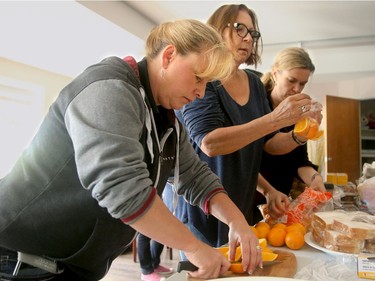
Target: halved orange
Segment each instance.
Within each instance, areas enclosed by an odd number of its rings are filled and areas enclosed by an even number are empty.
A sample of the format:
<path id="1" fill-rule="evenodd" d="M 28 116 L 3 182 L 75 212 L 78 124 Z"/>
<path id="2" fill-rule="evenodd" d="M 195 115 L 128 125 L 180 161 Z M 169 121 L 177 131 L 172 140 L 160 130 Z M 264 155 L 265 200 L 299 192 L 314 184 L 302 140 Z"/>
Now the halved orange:
<path id="1" fill-rule="evenodd" d="M 267 240 L 265 238 L 261 238 L 260 240 L 259 238 L 259 246 L 263 249 L 267 247 Z"/>
<path id="2" fill-rule="evenodd" d="M 322 136 L 323 138 L 324 132 L 323 130 L 319 130 L 314 137 L 309 140 L 311 140 L 315 141 L 320 139 Z"/>
<path id="3" fill-rule="evenodd" d="M 240 262 L 234 262 L 236 263 L 232 263 L 229 269 L 231 271 L 234 273 L 240 274 L 245 272 L 242 267 L 242 263 Z"/>
<path id="4" fill-rule="evenodd" d="M 220 252 L 221 252 L 222 255 L 228 259 L 229 249 L 229 247 L 228 246 L 224 246 L 222 247 L 214 248 L 216 249 Z"/>
<path id="5" fill-rule="evenodd" d="M 245 272 L 242 267 L 242 263 L 240 262 L 232 262 L 230 268 L 228 269 L 234 273 L 240 274 Z M 265 261 L 273 261 L 277 259 L 278 255 L 278 254 L 270 252 L 262 252 L 262 260 Z"/>
<path id="6" fill-rule="evenodd" d="M 294 133 L 298 136 L 304 137 L 308 139 L 316 138 L 319 131 L 319 124 L 315 119 L 308 117 L 309 118 L 304 118 L 299 121 L 295 124 L 294 131 Z"/>
<path id="7" fill-rule="evenodd" d="M 294 133 L 298 136 L 306 136 L 309 131 L 310 127 L 309 126 L 310 123 L 308 118 L 303 118 L 296 123 L 294 127 Z"/>
<path id="8" fill-rule="evenodd" d="M 278 254 L 271 252 L 262 252 L 262 260 L 265 261 L 273 261 L 277 259 L 278 255 Z"/>
<path id="9" fill-rule="evenodd" d="M 229 260 L 229 246 L 224 246 L 216 248 L 215 248 L 223 254 L 225 258 Z M 234 261 L 235 262 L 239 261 L 242 257 L 242 254 L 241 247 L 237 247 L 236 249 Z"/>
<path id="10" fill-rule="evenodd" d="M 266 252 L 273 253 L 273 250 L 267 247 L 263 248 L 262 249 L 262 254 Z"/>

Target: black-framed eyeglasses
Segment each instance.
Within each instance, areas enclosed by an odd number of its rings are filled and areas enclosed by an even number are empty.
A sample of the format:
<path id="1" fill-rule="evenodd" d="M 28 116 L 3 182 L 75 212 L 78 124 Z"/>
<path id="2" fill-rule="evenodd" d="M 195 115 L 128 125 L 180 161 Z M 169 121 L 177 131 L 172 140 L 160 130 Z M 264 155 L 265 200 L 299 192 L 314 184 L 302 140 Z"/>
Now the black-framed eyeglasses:
<path id="1" fill-rule="evenodd" d="M 237 35 L 243 38 L 245 38 L 249 33 L 253 40 L 258 40 L 261 36 L 260 32 L 259 32 L 255 30 L 249 30 L 244 24 L 240 23 L 233 23 L 233 26 L 237 33 Z M 229 22 L 227 26 L 230 27 L 231 25 Z"/>

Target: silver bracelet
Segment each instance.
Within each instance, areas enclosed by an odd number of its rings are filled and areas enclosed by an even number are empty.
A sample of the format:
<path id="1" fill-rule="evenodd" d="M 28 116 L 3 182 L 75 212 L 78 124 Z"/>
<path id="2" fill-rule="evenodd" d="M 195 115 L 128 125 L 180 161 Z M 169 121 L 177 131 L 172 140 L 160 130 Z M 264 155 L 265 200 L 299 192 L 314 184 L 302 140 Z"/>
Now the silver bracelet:
<path id="1" fill-rule="evenodd" d="M 292 130 L 292 137 L 295 142 L 299 145 L 301 146 L 307 143 L 307 141 L 304 141 L 304 142 L 298 139 L 294 132 L 294 130 Z"/>
<path id="2" fill-rule="evenodd" d="M 321 176 L 319 172 L 317 172 L 313 174 L 311 178 L 310 185 L 310 187 L 313 181 L 314 181 L 317 176 Z"/>

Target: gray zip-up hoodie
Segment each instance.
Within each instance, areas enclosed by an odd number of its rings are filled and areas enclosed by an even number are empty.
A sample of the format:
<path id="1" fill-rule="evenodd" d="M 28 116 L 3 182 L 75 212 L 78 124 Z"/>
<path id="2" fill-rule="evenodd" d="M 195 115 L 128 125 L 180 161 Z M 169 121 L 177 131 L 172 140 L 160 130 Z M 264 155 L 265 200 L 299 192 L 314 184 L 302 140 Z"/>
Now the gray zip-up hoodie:
<path id="1" fill-rule="evenodd" d="M 218 192 L 224 192 L 219 180 L 198 157 L 190 145 L 185 129 L 175 120 L 173 110 L 166 110 L 154 104 L 148 78 L 146 60 L 138 62 L 140 80 L 132 68 L 120 58 L 110 57 L 90 67 L 65 87 L 51 107 L 35 137 L 9 174 L 0 181 L 0 246 L 14 250 L 42 256 L 59 261 L 81 275 L 88 280 L 98 280 L 104 276 L 112 261 L 132 242 L 135 232 L 129 225 L 140 217 L 152 203 L 154 197 L 161 193 L 167 180 L 172 174 L 175 166 L 175 176 L 180 182 L 174 186 L 178 193 L 185 196 L 186 200 L 205 209 L 210 198 Z"/>

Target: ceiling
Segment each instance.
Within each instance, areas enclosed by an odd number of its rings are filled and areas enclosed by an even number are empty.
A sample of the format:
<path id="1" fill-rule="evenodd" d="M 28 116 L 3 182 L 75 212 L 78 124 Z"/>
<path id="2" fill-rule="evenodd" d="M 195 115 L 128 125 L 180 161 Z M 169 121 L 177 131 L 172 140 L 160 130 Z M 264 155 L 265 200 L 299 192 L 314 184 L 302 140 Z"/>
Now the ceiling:
<path id="1" fill-rule="evenodd" d="M 0 31 L 2 35 L 0 50 L 0 56 L 73 77 L 89 65 L 109 55 L 132 55 L 139 59 L 143 56 L 143 45 L 149 31 L 154 26 L 164 21 L 186 18 L 194 18 L 205 22 L 213 11 L 223 4 L 234 3 L 243 3 L 257 12 L 263 43 L 262 63 L 257 70 L 264 71 L 269 69 L 277 51 L 288 46 L 302 46 L 308 50 L 316 66 L 315 82 L 345 79 L 349 77 L 368 77 L 375 76 L 375 1 L 244 1 L 240 2 L 226 1 L 176 1 L 0 1 Z"/>

